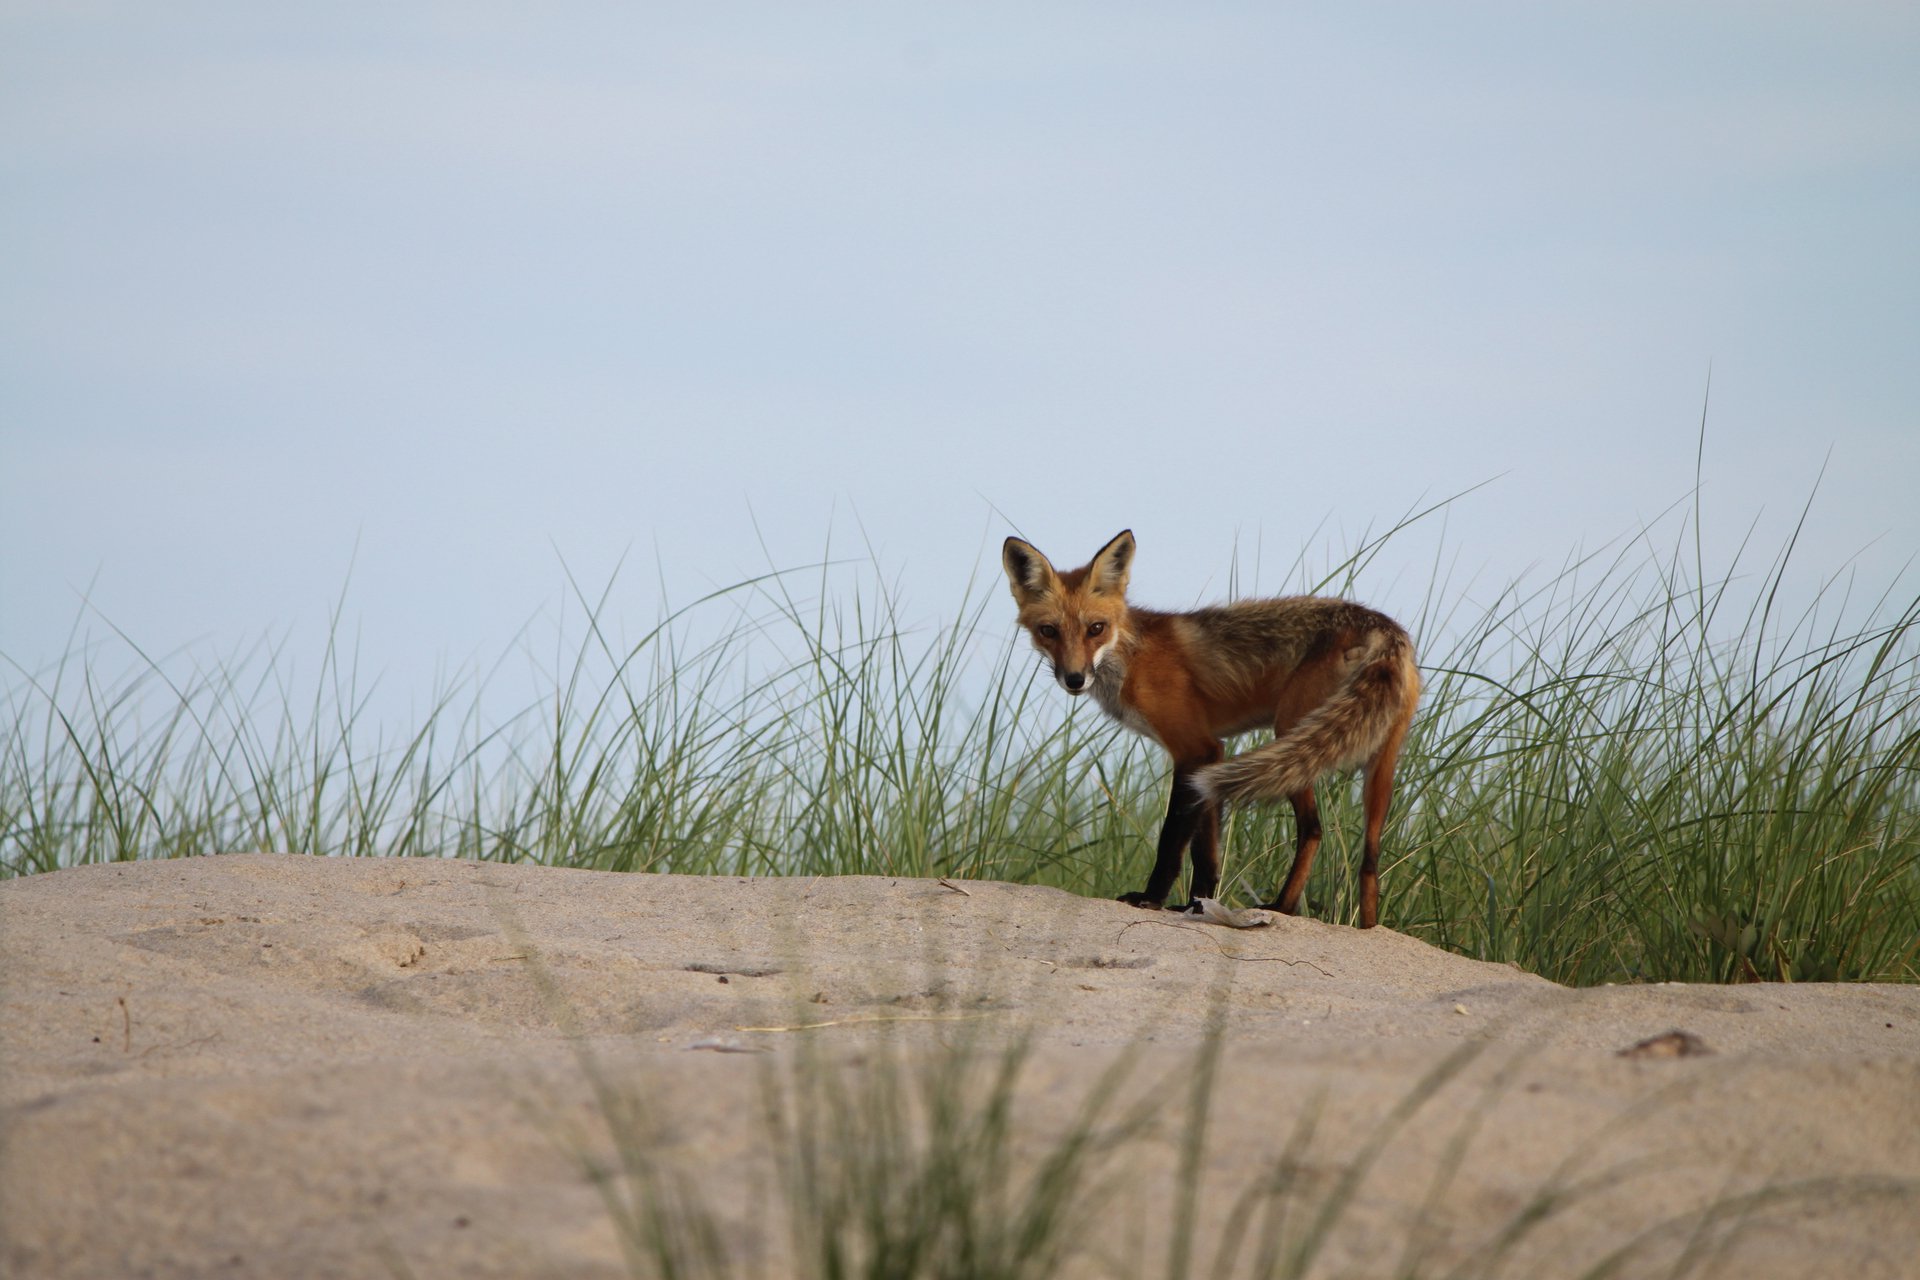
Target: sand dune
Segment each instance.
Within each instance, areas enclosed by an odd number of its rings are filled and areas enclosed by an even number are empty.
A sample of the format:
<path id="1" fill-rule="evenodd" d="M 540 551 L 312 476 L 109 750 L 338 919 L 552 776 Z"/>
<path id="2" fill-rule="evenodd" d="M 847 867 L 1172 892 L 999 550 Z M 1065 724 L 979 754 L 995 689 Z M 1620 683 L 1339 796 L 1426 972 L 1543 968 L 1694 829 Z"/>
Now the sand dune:
<path id="1" fill-rule="evenodd" d="M 999 1045 L 1030 1029 L 1039 1039 L 1019 1087 L 1021 1124 L 1041 1153 L 1106 1064 L 1132 1052 L 1126 1105 L 1158 1095 L 1160 1120 L 1113 1157 L 1126 1176 L 1096 1202 L 1074 1273 L 1161 1275 L 1188 1113 L 1187 1082 L 1211 1017 L 1227 1036 L 1200 1168 L 1195 1252 L 1204 1274 L 1234 1202 L 1312 1121 L 1298 1194 L 1323 1195 L 1393 1108 L 1450 1060 L 1458 1071 L 1396 1131 L 1331 1232 L 1317 1274 L 1385 1274 L 1413 1256 L 1435 1275 L 1484 1247 L 1558 1177 L 1603 1175 L 1514 1248 L 1503 1275 L 1573 1275 L 1640 1239 L 1619 1275 L 1651 1274 L 1692 1246 L 1697 1275 L 1920 1276 L 1920 988 L 1877 986 L 1616 987 L 1577 991 L 1396 935 L 1292 920 L 1241 932 L 1029 886 L 875 878 L 712 880 L 413 860 L 335 860 L 268 854 L 85 868 L 0 883 L 0 1271 L 11 1277 L 626 1275 L 617 1232 L 581 1161 L 612 1149 L 582 1062 L 646 1102 L 651 1150 L 706 1193 L 743 1272 L 782 1276 L 791 1265 L 762 1110 L 764 1087 L 805 1059 L 855 1080 L 897 1048 L 911 1068 L 957 1043 Z M 1619 1052 L 1674 1030 L 1692 1036 L 1642 1051 Z"/>

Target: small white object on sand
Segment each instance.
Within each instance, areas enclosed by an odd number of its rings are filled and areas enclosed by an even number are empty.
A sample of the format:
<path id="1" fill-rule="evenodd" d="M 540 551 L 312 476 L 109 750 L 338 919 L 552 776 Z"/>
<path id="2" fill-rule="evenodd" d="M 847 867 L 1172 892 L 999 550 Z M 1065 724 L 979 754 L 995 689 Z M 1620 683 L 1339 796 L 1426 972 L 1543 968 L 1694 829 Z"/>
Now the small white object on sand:
<path id="1" fill-rule="evenodd" d="M 1208 922 L 1236 929 L 1245 929 L 1267 927 L 1275 923 L 1275 913 L 1261 908 L 1230 908 L 1212 898 L 1201 897 L 1193 900 L 1202 918 Z"/>

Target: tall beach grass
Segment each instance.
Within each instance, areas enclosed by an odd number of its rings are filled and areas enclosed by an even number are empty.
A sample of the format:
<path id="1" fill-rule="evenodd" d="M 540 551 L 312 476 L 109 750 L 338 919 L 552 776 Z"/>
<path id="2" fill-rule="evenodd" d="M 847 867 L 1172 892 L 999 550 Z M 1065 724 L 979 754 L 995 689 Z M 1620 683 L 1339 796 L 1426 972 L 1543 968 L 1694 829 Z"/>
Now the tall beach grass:
<path id="1" fill-rule="evenodd" d="M 39 670 L 8 667 L 0 758 L 0 875 L 21 875 L 104 861 L 273 848 L 321 854 L 466 857 L 605 869 L 737 874 L 872 874 L 1003 878 L 1110 896 L 1140 884 L 1164 807 L 1165 759 L 1053 688 L 1016 635 L 997 574 L 956 588 L 944 625 L 909 626 L 906 599 L 870 564 L 826 564 L 749 579 L 670 613 L 635 642 L 615 641 L 604 595 L 577 589 L 573 641 L 539 704 L 491 719 L 477 679 L 443 687 L 411 729 L 374 724 L 355 655 L 330 643 L 318 675 L 296 683 L 272 645 L 221 658 L 149 656 L 126 636 Z M 1418 600 L 1370 595 L 1367 570 L 1399 528 L 1288 588 L 1353 594 L 1402 617 L 1420 641 L 1426 698 L 1401 770 L 1383 875 L 1383 923 L 1465 954 L 1514 963 L 1559 981 L 1913 980 L 1920 970 L 1920 601 L 1892 592 L 1872 603 L 1848 599 L 1839 580 L 1789 611 L 1781 601 L 1791 545 L 1762 566 L 1707 571 L 1682 525 L 1664 550 L 1647 535 L 1471 603 L 1437 574 Z M 1359 819 L 1350 782 L 1328 781 L 1321 797 L 1328 835 L 1307 894 L 1314 915 L 1350 922 Z M 1286 814 L 1253 809 L 1229 820 L 1227 895 L 1267 898 L 1292 855 Z"/>

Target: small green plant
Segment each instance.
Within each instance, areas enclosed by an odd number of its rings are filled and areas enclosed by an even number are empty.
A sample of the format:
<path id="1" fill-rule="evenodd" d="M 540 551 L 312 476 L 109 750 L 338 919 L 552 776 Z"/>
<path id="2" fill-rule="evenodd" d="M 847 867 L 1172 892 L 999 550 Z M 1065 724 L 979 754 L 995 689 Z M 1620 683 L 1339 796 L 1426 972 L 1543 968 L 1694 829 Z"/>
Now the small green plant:
<path id="1" fill-rule="evenodd" d="M 1016 1103 L 1031 1050 L 1028 1040 L 997 1047 L 967 1044 L 926 1058 L 876 1051 L 838 1069 L 818 1056 L 801 1055 L 794 1071 L 767 1077 L 766 1118 L 795 1255 L 810 1275 L 827 1278 L 918 1276 L 1016 1280 L 1052 1276 L 1088 1242 L 1087 1219 L 1096 1199 L 1110 1190 L 1109 1158 L 1145 1126 L 1146 1113 L 1111 1115 L 1132 1060 L 1122 1057 L 1098 1077 L 1063 1130 L 1029 1151 L 1032 1117 L 1018 1114 Z"/>
<path id="2" fill-rule="evenodd" d="M 995 1045 L 964 1036 L 959 1043 L 928 1052 L 879 1041 L 854 1054 L 829 1054 L 807 1045 L 762 1067 L 759 1125 L 774 1167 L 769 1187 L 755 1171 L 731 1170 L 723 1182 L 734 1195 L 750 1184 L 770 1198 L 752 1214 L 756 1231 L 785 1231 L 785 1244 L 762 1239 L 754 1250 L 785 1257 L 791 1273 L 826 1280 L 904 1277 L 976 1277 L 993 1280 L 1051 1276 L 1086 1246 L 1089 1211 L 1113 1186 L 1111 1158 L 1146 1127 L 1148 1112 L 1116 1101 L 1133 1067 L 1133 1054 L 1122 1055 L 1097 1076 L 1062 1129 L 1039 1138 L 1017 1104 L 1032 1050 L 1027 1038 Z M 729 1248 L 701 1169 L 665 1156 L 644 1080 L 618 1077 L 583 1050 L 581 1057 L 612 1154 L 595 1156 L 577 1135 L 566 1140 L 606 1203 L 631 1273 L 660 1280 L 687 1280 L 735 1275 L 741 1242 Z"/>

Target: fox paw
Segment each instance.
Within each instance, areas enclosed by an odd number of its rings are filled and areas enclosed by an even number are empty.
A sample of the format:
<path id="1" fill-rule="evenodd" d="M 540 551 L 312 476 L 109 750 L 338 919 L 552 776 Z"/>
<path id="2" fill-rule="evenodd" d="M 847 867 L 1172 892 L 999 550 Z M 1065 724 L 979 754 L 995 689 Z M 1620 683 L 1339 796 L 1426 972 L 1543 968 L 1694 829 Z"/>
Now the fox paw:
<path id="1" fill-rule="evenodd" d="M 1125 904 L 1148 910 L 1158 910 L 1164 907 L 1164 899 L 1153 898 L 1142 892 L 1130 892 L 1119 896 L 1118 901 Z"/>

